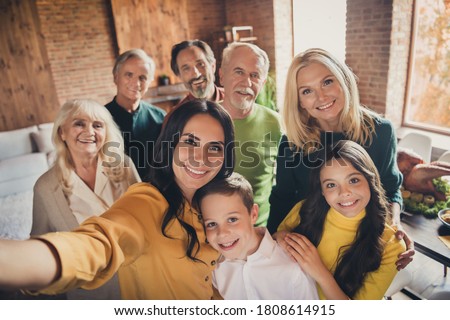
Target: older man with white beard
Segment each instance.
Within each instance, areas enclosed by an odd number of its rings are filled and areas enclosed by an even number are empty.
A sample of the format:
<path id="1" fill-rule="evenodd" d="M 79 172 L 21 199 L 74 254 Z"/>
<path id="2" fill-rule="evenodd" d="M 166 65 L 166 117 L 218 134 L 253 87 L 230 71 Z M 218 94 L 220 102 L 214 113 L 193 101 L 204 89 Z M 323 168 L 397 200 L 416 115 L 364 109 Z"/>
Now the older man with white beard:
<path id="1" fill-rule="evenodd" d="M 186 40 L 174 45 L 171 52 L 171 69 L 184 83 L 185 87 L 189 90 L 189 94 L 179 102 L 179 105 L 185 102 L 198 98 L 205 99 L 220 103 L 224 98 L 224 92 L 223 88 L 218 87 L 214 84 L 216 67 L 216 61 L 213 52 L 206 42 L 199 40 Z"/>
<path id="2" fill-rule="evenodd" d="M 266 80 L 270 65 L 267 53 L 254 44 L 234 42 L 224 49 L 221 67 L 219 71 L 220 82 L 226 92 L 222 105 L 232 116 L 235 128 L 236 158 L 235 171 L 246 177 L 252 185 L 255 201 L 259 206 L 259 215 L 256 226 L 266 226 L 270 210 L 269 198 L 274 178 L 274 165 L 276 161 L 279 142 L 281 137 L 280 121 L 279 114 L 254 102 Z"/>

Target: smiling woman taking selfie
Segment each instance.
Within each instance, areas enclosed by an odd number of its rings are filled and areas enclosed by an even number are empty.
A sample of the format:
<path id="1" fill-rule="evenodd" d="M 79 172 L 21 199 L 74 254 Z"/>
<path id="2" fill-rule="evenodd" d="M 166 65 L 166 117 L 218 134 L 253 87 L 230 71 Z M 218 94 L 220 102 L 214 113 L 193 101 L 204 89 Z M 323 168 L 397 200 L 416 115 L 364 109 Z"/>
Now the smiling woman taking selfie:
<path id="1" fill-rule="evenodd" d="M 234 138 L 232 121 L 229 115 L 218 105 L 212 102 L 194 100 L 171 112 L 155 147 L 155 156 L 150 183 L 136 183 L 101 216 L 88 218 L 73 232 L 50 233 L 28 241 L 0 241 L 0 288 L 36 289 L 45 294 L 55 294 L 77 287 L 89 289 L 103 285 L 117 270 L 123 299 L 209 299 L 213 296 L 211 274 L 219 254 L 207 244 L 202 225 L 197 213 L 191 206 L 192 197 L 196 190 L 213 179 L 227 177 L 232 173 L 234 158 L 233 154 Z"/>

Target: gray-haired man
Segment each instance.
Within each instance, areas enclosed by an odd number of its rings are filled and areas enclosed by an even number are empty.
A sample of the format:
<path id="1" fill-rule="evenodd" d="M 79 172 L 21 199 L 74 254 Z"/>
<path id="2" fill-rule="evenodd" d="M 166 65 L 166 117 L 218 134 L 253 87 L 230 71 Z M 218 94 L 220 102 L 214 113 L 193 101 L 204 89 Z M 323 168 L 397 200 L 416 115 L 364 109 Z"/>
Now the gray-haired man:
<path id="1" fill-rule="evenodd" d="M 152 105 L 142 100 L 150 85 L 154 77 L 155 69 L 155 65 L 152 59 L 141 49 L 133 49 L 123 53 L 117 58 L 113 69 L 114 81 L 117 87 L 117 93 L 113 100 L 105 106 L 110 112 L 122 132 L 125 144 L 125 151 L 130 157 L 134 163 L 142 180 L 149 174 L 148 173 L 153 155 L 153 147 L 160 133 L 165 114 L 163 110 Z"/>

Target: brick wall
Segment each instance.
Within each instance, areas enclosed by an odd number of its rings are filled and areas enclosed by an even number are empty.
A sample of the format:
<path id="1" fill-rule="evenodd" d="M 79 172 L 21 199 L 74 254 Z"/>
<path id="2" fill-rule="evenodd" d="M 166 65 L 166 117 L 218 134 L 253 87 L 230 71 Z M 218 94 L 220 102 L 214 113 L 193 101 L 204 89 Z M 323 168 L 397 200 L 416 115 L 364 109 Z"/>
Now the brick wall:
<path id="1" fill-rule="evenodd" d="M 191 39 L 201 39 L 211 44 L 213 40 L 212 33 L 221 31 L 226 24 L 225 5 L 225 1 L 209 0 L 189 0 L 187 10 L 190 35 Z"/>
<path id="2" fill-rule="evenodd" d="M 112 13 L 108 1 L 100 0 L 37 0 L 37 5 L 42 31 L 45 41 L 59 102 L 62 105 L 66 100 L 74 98 L 91 98 L 103 104 L 109 102 L 116 92 L 116 88 L 113 82 L 112 69 L 117 52 Z M 222 30 L 226 19 L 224 2 L 213 0 L 190 0 L 188 8 L 189 30 L 191 38 L 198 38 L 210 42 L 212 32 Z"/>
<path id="3" fill-rule="evenodd" d="M 51 68 L 59 101 L 62 105 L 67 99 L 80 98 L 91 98 L 102 104 L 109 102 L 116 92 L 113 81 L 112 72 L 115 56 L 114 40 L 112 32 L 110 11 L 104 0 L 57 0 L 51 1 L 37 0 L 37 5 L 42 31 L 45 41 Z"/>
<path id="4" fill-rule="evenodd" d="M 267 52 L 267 53 L 272 64 L 275 60 L 275 44 L 274 39 L 275 35 L 274 28 L 274 6 L 273 4 L 274 0 L 250 0 L 246 1 L 236 0 L 228 0 L 225 2 L 226 6 L 226 21 L 228 25 L 235 26 L 246 26 L 248 25 L 253 26 L 253 35 L 258 38 L 254 43 Z"/>
<path id="5" fill-rule="evenodd" d="M 401 124 L 407 79 L 407 75 L 410 39 L 413 0 L 347 0 L 346 62 L 353 70 L 359 79 L 359 86 L 362 103 L 378 112 L 387 116 L 398 128 Z"/>
<path id="6" fill-rule="evenodd" d="M 385 113 L 387 92 L 388 76 L 390 57 L 389 53 L 391 44 L 392 11 L 393 7 L 392 0 L 347 0 L 347 21 L 346 44 L 346 62 L 352 69 L 359 79 L 359 87 L 362 103 L 376 111 L 383 114 Z"/>

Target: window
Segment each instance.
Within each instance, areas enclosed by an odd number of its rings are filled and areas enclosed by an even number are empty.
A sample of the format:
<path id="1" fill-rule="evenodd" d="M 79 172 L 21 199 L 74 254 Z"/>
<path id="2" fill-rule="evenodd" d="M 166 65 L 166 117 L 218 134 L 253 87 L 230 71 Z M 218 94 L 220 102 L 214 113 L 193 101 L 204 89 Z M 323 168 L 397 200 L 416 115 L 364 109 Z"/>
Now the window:
<path id="1" fill-rule="evenodd" d="M 408 88 L 403 122 L 405 126 L 414 127 L 436 132 L 450 134 L 450 0 L 416 0 L 414 8 L 413 33 L 411 45 L 408 81 Z"/>

